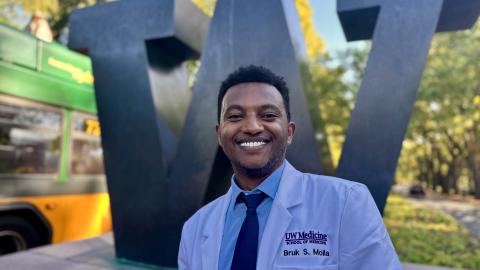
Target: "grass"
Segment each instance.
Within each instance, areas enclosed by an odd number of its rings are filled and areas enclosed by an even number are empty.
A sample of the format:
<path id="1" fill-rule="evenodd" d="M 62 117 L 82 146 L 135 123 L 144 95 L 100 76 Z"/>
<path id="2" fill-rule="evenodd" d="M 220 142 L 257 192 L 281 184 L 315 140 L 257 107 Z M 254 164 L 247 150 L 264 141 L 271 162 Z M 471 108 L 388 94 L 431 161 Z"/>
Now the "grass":
<path id="1" fill-rule="evenodd" d="M 425 208 L 416 208 L 402 197 L 395 195 L 390 195 L 388 200 L 384 215 L 384 220 L 401 261 L 406 262 L 443 266 L 468 269 L 480 269 L 480 241 L 471 235 L 466 229 L 450 216 L 442 212 L 436 210 Z"/>

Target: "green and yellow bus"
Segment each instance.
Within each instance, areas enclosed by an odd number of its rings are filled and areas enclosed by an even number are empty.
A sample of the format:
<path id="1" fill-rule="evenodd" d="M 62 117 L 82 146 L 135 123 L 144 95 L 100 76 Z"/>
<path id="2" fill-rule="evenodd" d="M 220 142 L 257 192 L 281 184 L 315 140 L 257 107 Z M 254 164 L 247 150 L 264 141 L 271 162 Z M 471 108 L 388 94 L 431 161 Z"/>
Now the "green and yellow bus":
<path id="1" fill-rule="evenodd" d="M 96 115 L 96 108 L 90 59 L 59 44 L 44 42 L 29 34 L 0 24 L 0 255 L 45 244 L 82 239 L 96 236 L 111 230 L 110 208 L 103 168 L 103 159 L 100 138 L 100 128 Z"/>

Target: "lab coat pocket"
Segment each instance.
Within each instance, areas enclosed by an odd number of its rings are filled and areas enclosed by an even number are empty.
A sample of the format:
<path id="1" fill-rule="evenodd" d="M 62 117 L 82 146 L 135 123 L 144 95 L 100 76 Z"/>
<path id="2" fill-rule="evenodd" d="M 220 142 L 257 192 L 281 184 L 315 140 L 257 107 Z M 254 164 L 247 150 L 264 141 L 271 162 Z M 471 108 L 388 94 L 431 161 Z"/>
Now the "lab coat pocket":
<path id="1" fill-rule="evenodd" d="M 338 265 L 334 265 L 316 266 L 307 266 L 309 265 L 301 266 L 284 266 L 276 265 L 275 267 L 274 265 L 274 270 L 338 270 Z"/>

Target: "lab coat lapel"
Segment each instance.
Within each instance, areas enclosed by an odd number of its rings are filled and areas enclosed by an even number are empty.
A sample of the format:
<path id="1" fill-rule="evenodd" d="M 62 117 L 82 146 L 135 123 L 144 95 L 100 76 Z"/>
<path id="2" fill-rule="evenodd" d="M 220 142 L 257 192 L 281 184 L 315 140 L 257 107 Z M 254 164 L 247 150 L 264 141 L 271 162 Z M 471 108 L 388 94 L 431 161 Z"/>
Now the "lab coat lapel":
<path id="1" fill-rule="evenodd" d="M 257 269 L 270 269 L 273 267 L 274 259 L 282 242 L 283 237 L 292 219 L 291 208 L 300 204 L 303 196 L 302 174 L 286 161 L 286 165 L 284 169 L 278 191 L 274 200 L 260 244 L 257 265 Z"/>
<path id="2" fill-rule="evenodd" d="M 207 270 L 214 269 L 218 269 L 218 261 L 221 242 L 223 234 L 224 225 L 225 217 L 231 194 L 231 187 L 228 192 L 220 199 L 221 201 L 218 206 L 213 209 L 208 218 L 205 224 L 203 234 L 204 239 L 202 245 L 202 269 Z"/>

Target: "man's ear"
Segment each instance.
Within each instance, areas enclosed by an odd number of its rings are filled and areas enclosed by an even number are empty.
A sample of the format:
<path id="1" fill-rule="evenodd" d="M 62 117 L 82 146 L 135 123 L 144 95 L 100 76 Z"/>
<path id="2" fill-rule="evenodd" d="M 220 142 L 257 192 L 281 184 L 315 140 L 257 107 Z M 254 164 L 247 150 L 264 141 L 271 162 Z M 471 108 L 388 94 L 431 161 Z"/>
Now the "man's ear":
<path id="1" fill-rule="evenodd" d="M 216 124 L 216 128 L 217 140 L 220 147 L 222 147 L 221 141 L 220 138 L 220 128 L 219 124 Z"/>
<path id="2" fill-rule="evenodd" d="M 288 125 L 288 133 L 287 142 L 289 146 L 292 143 L 295 132 L 296 124 L 293 122 L 289 122 Z"/>

